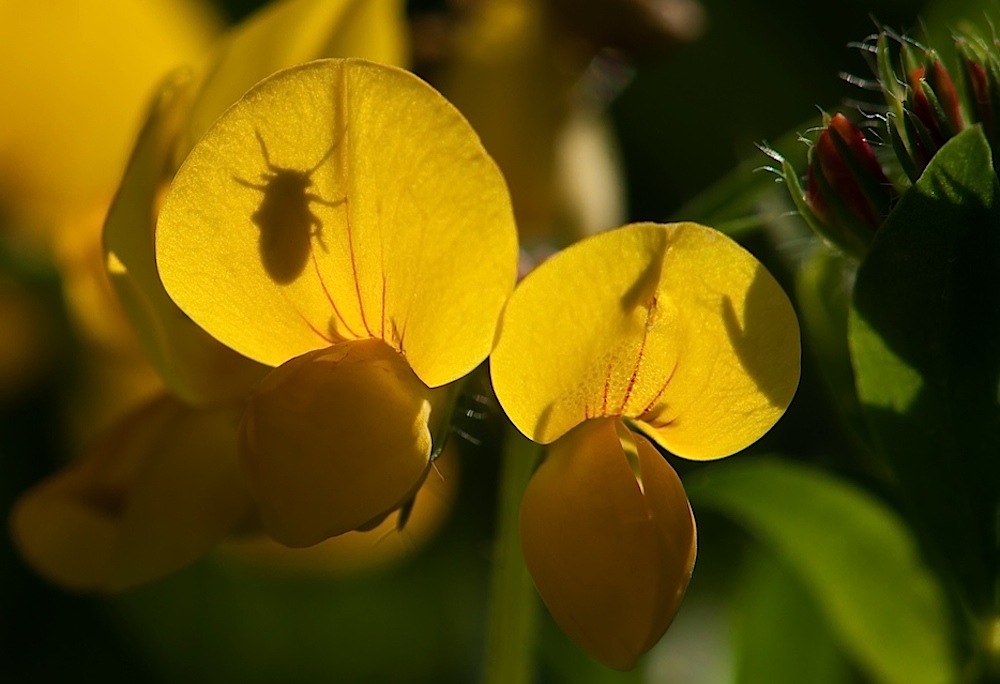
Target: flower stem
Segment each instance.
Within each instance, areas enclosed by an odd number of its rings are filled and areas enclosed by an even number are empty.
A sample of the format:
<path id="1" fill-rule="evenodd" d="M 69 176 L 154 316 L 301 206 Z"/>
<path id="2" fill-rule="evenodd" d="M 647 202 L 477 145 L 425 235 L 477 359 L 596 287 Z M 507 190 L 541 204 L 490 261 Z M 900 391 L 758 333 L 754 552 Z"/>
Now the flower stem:
<path id="1" fill-rule="evenodd" d="M 513 426 L 509 426 L 504 441 L 501 467 L 496 536 L 491 583 L 483 684 L 528 684 L 533 681 L 538 602 L 534 587 L 523 560 L 519 544 L 518 517 L 521 497 L 540 457 L 542 447 L 524 437 Z"/>

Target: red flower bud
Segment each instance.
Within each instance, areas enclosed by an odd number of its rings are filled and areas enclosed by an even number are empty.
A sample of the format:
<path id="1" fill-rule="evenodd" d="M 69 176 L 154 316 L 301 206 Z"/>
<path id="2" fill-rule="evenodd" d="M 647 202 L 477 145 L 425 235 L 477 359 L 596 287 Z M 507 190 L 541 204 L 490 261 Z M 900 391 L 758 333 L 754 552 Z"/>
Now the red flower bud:
<path id="1" fill-rule="evenodd" d="M 910 88 L 906 104 L 927 130 L 934 144 L 934 152 L 952 137 L 964 128 L 959 101 L 953 81 L 941 61 L 934 58 L 928 66 L 915 68 L 909 75 Z"/>
<path id="2" fill-rule="evenodd" d="M 853 253 L 863 253 L 872 236 L 887 215 L 895 198 L 895 191 L 870 145 L 859 128 L 840 113 L 831 118 L 810 154 L 806 199 L 811 210 L 824 229 L 825 236 Z"/>

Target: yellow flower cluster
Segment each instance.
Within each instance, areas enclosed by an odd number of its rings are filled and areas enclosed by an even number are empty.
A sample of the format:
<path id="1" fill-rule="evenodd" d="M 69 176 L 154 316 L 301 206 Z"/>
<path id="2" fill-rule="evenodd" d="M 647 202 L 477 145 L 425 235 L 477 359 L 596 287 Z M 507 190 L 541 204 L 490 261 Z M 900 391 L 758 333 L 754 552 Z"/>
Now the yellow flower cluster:
<path id="1" fill-rule="evenodd" d="M 699 224 L 633 224 L 579 241 L 540 265 L 517 285 L 518 237 L 506 180 L 463 115 L 429 85 L 400 67 L 398 3 L 290 0 L 233 34 L 201 75 L 174 75 L 164 84 L 145 124 L 104 228 L 107 269 L 132 325 L 171 393 L 150 403 L 122 423 L 80 463 L 27 495 L 14 514 L 14 529 L 25 557 L 55 580 L 84 589 L 120 589 L 159 577 L 197 558 L 223 538 L 256 525 L 287 547 L 306 547 L 351 531 L 371 529 L 412 501 L 444 446 L 459 382 L 489 357 L 493 388 L 509 420 L 531 440 L 552 445 L 524 495 L 520 529 L 525 559 L 543 599 L 560 625 L 587 651 L 610 666 L 627 669 L 663 635 L 680 603 L 695 560 L 695 523 L 679 478 L 654 445 L 691 460 L 722 458 L 753 443 L 783 415 L 799 380 L 797 319 L 779 285 L 751 255 L 728 238 Z"/>

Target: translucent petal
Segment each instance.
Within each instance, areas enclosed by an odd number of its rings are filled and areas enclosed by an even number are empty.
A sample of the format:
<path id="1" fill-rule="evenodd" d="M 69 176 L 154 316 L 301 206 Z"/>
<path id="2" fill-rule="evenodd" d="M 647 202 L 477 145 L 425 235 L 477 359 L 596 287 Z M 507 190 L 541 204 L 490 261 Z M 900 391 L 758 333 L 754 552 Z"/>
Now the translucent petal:
<path id="1" fill-rule="evenodd" d="M 236 455 L 236 410 L 193 411 L 166 395 L 143 406 L 113 428 L 78 461 L 26 493 L 13 508 L 11 525 L 16 547 L 31 565 L 53 582 L 78 590 L 119 591 L 163 577 L 197 559 L 252 516 L 252 503 L 241 476 Z"/>
<path id="2" fill-rule="evenodd" d="M 658 641 L 673 619 L 688 585 L 696 555 L 695 523 L 683 487 L 676 473 L 647 440 L 629 431 L 616 419 L 589 420 L 553 443 L 525 491 L 520 511 L 520 535 L 525 562 L 542 597 L 557 623 L 578 645 L 609 667 L 630 670 L 638 658 Z"/>
<path id="3" fill-rule="evenodd" d="M 214 339 L 177 308 L 164 289 L 156 270 L 153 236 L 158 200 L 169 182 L 170 155 L 190 104 L 190 78 L 184 73 L 177 73 L 164 83 L 144 125 L 105 223 L 104 244 L 109 277 L 145 352 L 172 391 L 192 405 L 210 405 L 243 396 L 266 372 L 266 368 L 234 352 Z"/>
<path id="4" fill-rule="evenodd" d="M 491 356 L 491 373 L 497 396 L 514 425 L 535 441 L 549 443 L 590 417 L 625 416 L 664 447 L 681 456 L 697 459 L 721 458 L 748 445 L 764 434 L 785 411 L 798 384 L 800 353 L 798 325 L 791 304 L 775 280 L 755 258 L 723 234 L 694 223 L 634 224 L 586 239 L 551 258 L 526 277 L 513 294 L 504 313 L 496 349 Z"/>
<path id="5" fill-rule="evenodd" d="M 379 338 L 402 352 L 418 376 L 430 387 L 444 384 L 469 372 L 490 352 L 497 318 L 516 275 L 516 233 L 504 180 L 460 114 L 426 84 L 407 72 L 354 59 L 317 61 L 281 72 L 257 85 L 210 129 L 179 170 L 159 216 L 156 238 L 158 267 L 167 292 L 196 322 L 234 350 L 271 366 L 341 340 Z"/>
<path id="6" fill-rule="evenodd" d="M 269 4 L 241 23 L 222 41 L 209 73 L 199 88 L 188 127 L 184 150 L 185 154 L 219 116 L 257 82 L 279 70 L 323 57 L 358 57 L 384 64 L 405 66 L 408 55 L 403 0 L 284 0 Z"/>
<path id="7" fill-rule="evenodd" d="M 352 530 L 371 527 L 408 500 L 422 483 L 430 466 L 432 393 L 413 373 L 403 358 L 380 340 L 345 342 L 300 356 L 275 369 L 261 382 L 245 413 L 240 432 L 240 455 L 267 532 L 286 546 L 304 547 Z"/>

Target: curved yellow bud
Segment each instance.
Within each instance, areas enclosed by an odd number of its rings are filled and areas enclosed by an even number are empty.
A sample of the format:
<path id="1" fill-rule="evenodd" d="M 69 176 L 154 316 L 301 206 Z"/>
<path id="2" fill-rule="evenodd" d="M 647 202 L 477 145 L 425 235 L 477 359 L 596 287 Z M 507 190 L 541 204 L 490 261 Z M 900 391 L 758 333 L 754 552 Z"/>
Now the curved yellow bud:
<path id="1" fill-rule="evenodd" d="M 695 523 L 684 489 L 675 471 L 645 438 L 626 429 L 619 419 L 588 420 L 551 445 L 544 461 L 531 479 L 521 502 L 520 535 L 525 562 L 543 599 L 558 624 L 581 648 L 608 666 L 621 670 L 632 669 L 638 658 L 657 642 L 673 620 L 688 584 L 696 556 Z"/>
<path id="2" fill-rule="evenodd" d="M 259 504 L 265 529 L 278 541 L 290 547 L 307 547 L 345 532 L 372 526 L 412 497 L 429 470 L 432 440 L 430 426 L 433 393 L 418 379 L 402 356 L 380 340 L 371 339 L 345 342 L 301 355 L 282 365 L 267 375 L 251 398 L 240 428 L 240 456 L 249 478 L 251 492 Z"/>

